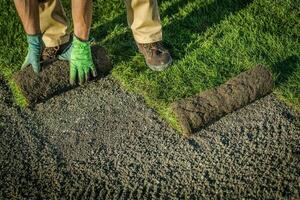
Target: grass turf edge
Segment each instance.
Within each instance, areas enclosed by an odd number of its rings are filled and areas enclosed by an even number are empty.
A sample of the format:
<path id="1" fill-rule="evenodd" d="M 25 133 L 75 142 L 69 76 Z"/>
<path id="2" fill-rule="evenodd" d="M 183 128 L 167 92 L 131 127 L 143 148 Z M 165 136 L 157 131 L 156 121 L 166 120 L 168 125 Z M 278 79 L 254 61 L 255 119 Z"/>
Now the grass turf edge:
<path id="1" fill-rule="evenodd" d="M 11 94 L 11 98 L 14 103 L 21 108 L 24 108 L 29 106 L 29 103 L 25 96 L 23 94 L 21 90 L 16 83 L 13 78 L 14 70 L 13 70 L 10 68 L 3 68 L 5 69 L 0 71 L 0 77 L 1 75 L 10 90 Z"/>
<path id="2" fill-rule="evenodd" d="M 122 76 L 118 73 L 114 73 L 114 70 L 112 73 L 113 78 L 118 81 L 118 82 L 123 89 L 129 92 L 136 94 L 141 94 L 144 99 L 146 104 L 151 108 L 153 108 L 162 119 L 166 120 L 167 123 L 179 133 L 179 134 L 184 136 L 182 128 L 178 120 L 172 110 L 170 106 L 173 103 L 167 103 L 160 100 L 152 100 L 151 98 L 147 97 L 147 95 L 133 89 L 130 84 L 129 85 L 127 81 L 124 81 Z M 297 97 L 287 97 L 285 93 L 284 92 L 284 88 L 278 87 L 275 86 L 271 94 L 275 95 L 275 97 L 298 115 L 300 116 L 300 105 Z M 272 72 L 273 79 L 275 79 L 276 73 Z M 246 106 L 253 103 L 253 102 L 248 103 Z M 193 96 L 197 95 L 196 93 L 195 95 L 191 95 Z M 257 98 L 254 102 L 258 100 Z"/>
<path id="3" fill-rule="evenodd" d="M 18 86 L 14 81 L 15 80 L 11 79 L 8 81 L 8 85 L 11 90 L 13 98 L 14 103 L 16 103 L 16 105 L 20 106 L 18 107 L 24 108 L 29 106 L 29 103 L 25 96 L 23 94 L 21 90 Z"/>
<path id="4" fill-rule="evenodd" d="M 153 108 L 162 119 L 166 120 L 167 123 L 180 134 L 182 133 L 182 129 L 175 115 L 172 111 L 170 107 L 170 104 L 167 103 L 162 101 L 155 101 L 149 98 L 147 98 L 147 95 L 142 94 L 137 91 L 134 90 L 127 82 L 123 80 L 122 76 L 118 73 L 115 73 L 113 69 L 112 73 L 112 77 L 118 82 L 122 89 L 123 89 L 128 92 L 135 94 L 141 95 L 145 101 L 146 105 L 151 108 Z"/>
<path id="5" fill-rule="evenodd" d="M 274 94 L 278 99 L 278 100 L 284 104 L 290 109 L 296 113 L 300 116 L 300 106 L 298 102 L 296 101 L 298 100 L 297 97 L 291 97 L 287 98 L 285 93 L 281 90 L 279 88 L 275 88 L 275 89 L 272 94 Z"/>

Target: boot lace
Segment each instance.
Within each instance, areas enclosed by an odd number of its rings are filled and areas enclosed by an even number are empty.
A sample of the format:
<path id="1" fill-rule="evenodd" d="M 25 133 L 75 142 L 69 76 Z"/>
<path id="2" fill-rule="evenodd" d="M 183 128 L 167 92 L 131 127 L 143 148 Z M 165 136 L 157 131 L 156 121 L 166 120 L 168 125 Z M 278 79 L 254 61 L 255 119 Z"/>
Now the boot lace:
<path id="1" fill-rule="evenodd" d="M 151 55 L 156 54 L 160 54 L 166 52 L 167 52 L 167 51 L 163 45 L 164 44 L 160 41 L 158 42 L 157 42 L 146 44 L 142 44 L 142 45 L 146 51 L 148 55 L 149 54 Z"/>

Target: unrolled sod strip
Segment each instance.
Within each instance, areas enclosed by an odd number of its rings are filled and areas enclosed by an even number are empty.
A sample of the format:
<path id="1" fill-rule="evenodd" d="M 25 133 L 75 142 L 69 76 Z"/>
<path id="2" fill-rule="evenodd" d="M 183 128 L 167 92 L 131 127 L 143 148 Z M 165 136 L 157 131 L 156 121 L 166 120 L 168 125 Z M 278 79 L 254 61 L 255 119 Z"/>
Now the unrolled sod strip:
<path id="1" fill-rule="evenodd" d="M 195 96 L 180 100 L 171 104 L 171 108 L 178 120 L 182 129 L 184 135 L 189 135 L 199 130 L 204 126 L 235 110 L 239 109 L 255 100 L 268 94 L 271 92 L 274 84 L 271 73 L 262 66 L 258 66 L 240 74 L 234 78 L 223 84 L 218 87 L 205 91 Z"/>
<path id="2" fill-rule="evenodd" d="M 53 96 L 61 93 L 71 89 L 75 86 L 71 86 L 69 82 L 69 74 L 70 72 L 69 67 L 69 63 L 66 61 L 62 61 L 58 60 L 50 64 L 42 66 L 42 71 L 37 75 L 35 74 L 30 66 L 14 74 L 13 79 L 19 90 L 25 98 L 28 105 L 32 105 L 35 103 L 47 100 Z M 92 50 L 93 60 L 99 76 L 109 73 L 112 67 L 112 65 L 108 57 L 105 52 L 104 48 L 97 46 L 92 46 Z"/>

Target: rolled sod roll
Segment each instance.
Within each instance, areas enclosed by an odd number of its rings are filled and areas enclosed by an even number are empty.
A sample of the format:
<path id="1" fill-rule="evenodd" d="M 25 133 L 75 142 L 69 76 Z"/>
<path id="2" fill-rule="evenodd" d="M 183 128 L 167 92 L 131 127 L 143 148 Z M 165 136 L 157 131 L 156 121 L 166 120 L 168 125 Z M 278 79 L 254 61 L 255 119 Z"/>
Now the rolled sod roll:
<path id="1" fill-rule="evenodd" d="M 71 89 L 75 86 L 71 86 L 69 82 L 69 75 L 70 71 L 69 66 L 69 62 L 57 60 L 47 64 L 43 64 L 41 72 L 37 75 L 34 73 L 31 66 L 26 67 L 26 68 L 15 73 L 13 77 L 13 81 L 17 86 L 18 90 L 21 94 L 26 100 L 26 104 L 29 106 L 35 103 L 44 101 L 56 95 Z M 112 65 L 103 47 L 96 45 L 92 47 L 92 54 L 94 63 L 99 77 L 108 74 L 112 68 Z"/>
<path id="2" fill-rule="evenodd" d="M 271 92 L 274 84 L 271 73 L 262 66 L 258 66 L 242 73 L 218 87 L 205 91 L 197 95 L 171 103 L 171 108 L 180 124 L 184 135 L 189 135 L 198 131 L 206 125 L 211 123 L 225 115 L 238 109 L 252 102 L 258 98 L 265 96 Z"/>

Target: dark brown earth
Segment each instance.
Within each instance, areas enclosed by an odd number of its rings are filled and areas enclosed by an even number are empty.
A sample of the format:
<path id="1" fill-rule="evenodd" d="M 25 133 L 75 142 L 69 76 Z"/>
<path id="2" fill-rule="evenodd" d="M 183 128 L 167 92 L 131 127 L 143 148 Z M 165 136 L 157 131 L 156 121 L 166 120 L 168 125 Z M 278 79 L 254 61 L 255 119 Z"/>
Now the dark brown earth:
<path id="1" fill-rule="evenodd" d="M 198 131 L 204 126 L 218 119 L 223 116 L 236 110 L 250 103 L 259 98 L 271 93 L 273 86 L 272 74 L 262 66 L 257 66 L 257 67 L 242 73 L 218 87 L 205 91 L 197 95 L 172 103 L 171 107 L 181 125 L 182 130 L 185 135 L 189 135 Z"/>
<path id="2" fill-rule="evenodd" d="M 54 97 L 31 108 L 20 109 L 11 102 L 11 95 L 3 81 L 0 81 L 0 199 L 106 199 L 264 199 L 300 199 L 300 117 L 270 94 L 243 108 L 229 114 L 198 132 L 188 139 L 183 138 L 158 117 L 156 113 L 145 105 L 142 97 L 125 92 L 108 76 Z"/>
<path id="3" fill-rule="evenodd" d="M 47 100 L 53 96 L 74 88 L 69 82 L 69 75 L 70 71 L 68 62 L 64 61 L 56 60 L 55 62 L 46 64 L 42 66 L 42 70 L 40 74 L 36 75 L 33 71 L 31 66 L 29 66 L 23 70 L 18 71 L 14 76 L 13 79 L 16 84 L 27 101 L 28 105 L 32 105 L 38 102 Z M 100 46 L 92 46 L 92 50 L 93 60 L 97 71 L 99 76 L 100 77 L 109 73 L 112 68 L 112 65 L 104 49 Z"/>

